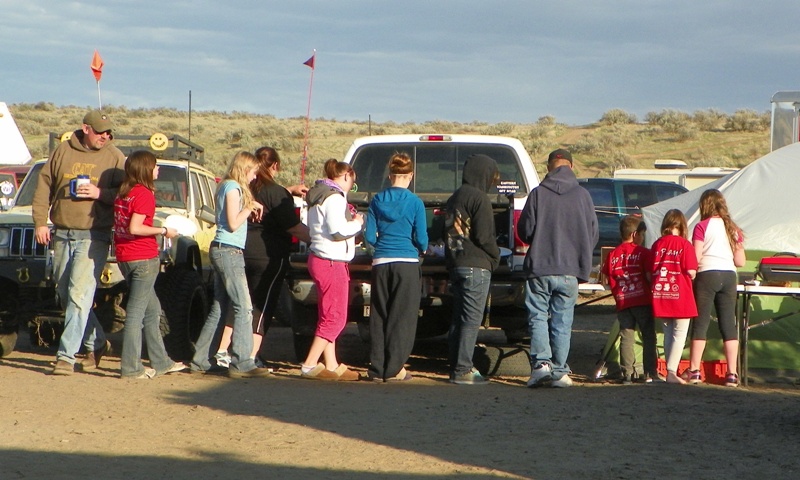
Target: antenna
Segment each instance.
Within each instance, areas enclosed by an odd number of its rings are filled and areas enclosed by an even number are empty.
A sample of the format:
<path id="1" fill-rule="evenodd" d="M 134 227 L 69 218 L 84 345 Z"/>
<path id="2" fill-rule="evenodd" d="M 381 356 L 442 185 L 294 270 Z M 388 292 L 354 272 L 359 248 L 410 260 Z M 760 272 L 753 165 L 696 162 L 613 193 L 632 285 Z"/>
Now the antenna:
<path id="1" fill-rule="evenodd" d="M 188 131 L 188 139 L 191 140 L 191 128 L 192 108 L 192 93 L 190 89 L 189 92 L 189 109 L 188 124 L 189 122 Z"/>

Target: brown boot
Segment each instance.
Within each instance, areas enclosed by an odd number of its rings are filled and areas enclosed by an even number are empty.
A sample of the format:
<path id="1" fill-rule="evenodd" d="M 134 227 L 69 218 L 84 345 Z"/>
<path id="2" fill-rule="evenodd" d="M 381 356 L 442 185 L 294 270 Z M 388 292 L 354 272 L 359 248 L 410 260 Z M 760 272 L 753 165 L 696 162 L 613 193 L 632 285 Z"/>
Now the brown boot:
<path id="1" fill-rule="evenodd" d="M 74 371 L 74 365 L 64 360 L 57 360 L 57 361 L 51 373 L 53 375 L 61 375 L 63 376 L 68 375 L 72 375 Z"/>
<path id="2" fill-rule="evenodd" d="M 105 345 L 99 350 L 92 352 L 87 352 L 86 357 L 82 360 L 81 365 L 83 371 L 93 371 L 97 369 L 103 356 L 109 352 L 111 347 L 110 343 L 107 339 Z"/>

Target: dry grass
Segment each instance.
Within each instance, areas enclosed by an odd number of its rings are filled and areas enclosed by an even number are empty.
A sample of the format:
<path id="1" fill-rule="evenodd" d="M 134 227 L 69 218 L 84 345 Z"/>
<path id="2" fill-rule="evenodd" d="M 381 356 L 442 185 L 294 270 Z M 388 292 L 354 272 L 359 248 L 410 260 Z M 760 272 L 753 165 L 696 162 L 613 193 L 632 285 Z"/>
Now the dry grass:
<path id="1" fill-rule="evenodd" d="M 518 138 L 526 147 L 541 173 L 548 152 L 561 146 L 574 151 L 578 176 L 611 176 L 616 168 L 631 167 L 648 168 L 656 158 L 684 159 L 690 166 L 715 166 L 738 167 L 746 165 L 769 151 L 769 131 L 763 115 L 745 111 L 728 116 L 712 110 L 697 112 L 693 115 L 670 111 L 648 113 L 647 123 L 636 123 L 636 117 L 617 109 L 608 112 L 595 124 L 584 126 L 570 126 L 560 123 L 552 116 L 543 117 L 531 124 L 431 121 L 420 124 L 374 123 L 317 119 L 311 119 L 306 181 L 317 178 L 326 158 L 341 159 L 354 139 L 364 135 L 415 133 L 458 133 L 502 135 Z M 298 182 L 304 141 L 305 121 L 303 117 L 280 119 L 273 116 L 236 112 L 196 111 L 192 113 L 190 136 L 188 112 L 165 108 L 141 109 L 107 106 L 105 110 L 116 124 L 118 133 L 148 135 L 157 132 L 187 136 L 205 147 L 207 166 L 219 175 L 238 150 L 253 150 L 267 144 L 279 150 L 283 159 L 283 168 L 278 180 L 286 185 Z M 46 156 L 48 133 L 52 131 L 62 133 L 78 127 L 87 108 L 72 106 L 60 107 L 41 101 L 36 104 L 13 104 L 9 107 L 35 160 Z"/>

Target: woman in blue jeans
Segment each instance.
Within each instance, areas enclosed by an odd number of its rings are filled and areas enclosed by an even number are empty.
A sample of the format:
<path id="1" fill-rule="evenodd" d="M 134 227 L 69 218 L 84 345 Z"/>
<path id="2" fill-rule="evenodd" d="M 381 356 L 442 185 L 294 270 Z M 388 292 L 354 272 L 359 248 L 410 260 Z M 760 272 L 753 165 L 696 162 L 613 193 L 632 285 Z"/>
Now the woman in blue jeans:
<path id="1" fill-rule="evenodd" d="M 214 300 L 196 344 L 196 350 L 191 367 L 193 373 L 204 373 L 212 370 L 211 359 L 217 351 L 229 309 L 233 311 L 232 361 L 227 371 L 229 378 L 251 378 L 269 376 L 267 368 L 257 368 L 251 355 L 253 342 L 251 326 L 252 306 L 245 274 L 243 251 L 246 239 L 247 220 L 251 213 L 260 218 L 264 207 L 254 200 L 248 185 L 256 178 L 258 168 L 255 156 L 247 151 L 236 154 L 224 178 L 217 188 L 216 197 L 216 234 L 210 248 L 209 255 L 214 274 Z"/>
<path id="2" fill-rule="evenodd" d="M 125 165 L 125 177 L 115 201 L 115 230 L 116 255 L 120 268 L 128 284 L 129 292 L 126 320 L 123 333 L 123 345 L 121 359 L 121 378 L 148 379 L 158 375 L 180 371 L 187 368 L 186 364 L 173 362 L 168 356 L 163 343 L 159 326 L 161 306 L 153 288 L 160 269 L 157 235 L 172 238 L 178 235 L 175 229 L 152 226 L 155 210 L 154 181 L 159 175 L 155 157 L 150 151 L 136 151 L 129 156 Z M 145 368 L 141 362 L 142 332 L 146 341 L 151 368 Z"/>

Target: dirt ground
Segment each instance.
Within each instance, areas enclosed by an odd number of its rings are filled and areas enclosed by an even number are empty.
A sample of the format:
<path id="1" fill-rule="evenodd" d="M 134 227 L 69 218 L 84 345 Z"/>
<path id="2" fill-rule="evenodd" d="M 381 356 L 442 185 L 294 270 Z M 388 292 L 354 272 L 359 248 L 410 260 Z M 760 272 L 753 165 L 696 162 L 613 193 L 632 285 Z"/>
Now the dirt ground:
<path id="1" fill-rule="evenodd" d="M 325 383 L 299 379 L 289 328 L 273 327 L 267 338 L 274 375 L 269 379 L 240 380 L 180 373 L 145 381 L 120 381 L 118 357 L 107 358 L 96 373 L 59 377 L 49 376 L 54 352 L 31 349 L 23 338 L 16 352 L 0 362 L 0 479 L 135 479 L 328 478 L 332 479 L 467 478 L 595 479 L 662 478 L 797 478 L 800 437 L 800 388 L 762 385 L 736 389 L 715 386 L 621 385 L 591 381 L 594 368 L 614 316 L 612 306 L 595 304 L 577 309 L 570 360 L 577 386 L 570 389 L 526 389 L 524 377 L 497 378 L 486 387 L 455 386 L 447 383 L 444 339 L 420 341 L 408 368 L 416 378 L 403 384 Z M 349 327 L 340 343 L 341 359 L 364 373 L 368 349 L 358 340 L 355 328 Z M 480 340 L 488 344 L 504 338 L 498 331 L 483 331 Z"/>

